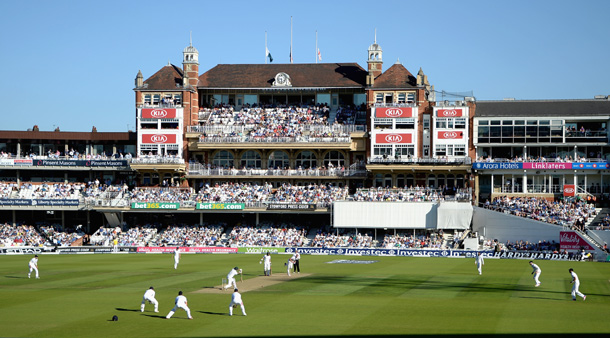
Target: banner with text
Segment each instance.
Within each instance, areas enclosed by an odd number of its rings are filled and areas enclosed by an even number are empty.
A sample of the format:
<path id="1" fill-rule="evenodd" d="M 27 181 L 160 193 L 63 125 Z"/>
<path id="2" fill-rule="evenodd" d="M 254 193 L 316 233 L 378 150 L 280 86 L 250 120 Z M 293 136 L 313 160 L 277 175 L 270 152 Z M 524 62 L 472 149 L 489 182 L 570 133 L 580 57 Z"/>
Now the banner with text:
<path id="1" fill-rule="evenodd" d="M 155 109 L 147 108 L 143 108 L 141 111 L 143 120 L 144 119 L 172 119 L 176 118 L 176 109 L 174 108 L 153 108 Z"/>
<path id="2" fill-rule="evenodd" d="M 375 139 L 376 143 L 379 144 L 411 144 L 412 142 L 412 134 L 398 133 L 387 134 L 383 133 L 385 134 L 376 134 Z"/>
<path id="3" fill-rule="evenodd" d="M 181 253 L 237 253 L 238 248 L 224 247 L 180 247 Z M 176 247 L 138 247 L 137 250 L 138 253 L 173 253 Z"/>
<path id="4" fill-rule="evenodd" d="M 197 203 L 196 208 L 198 210 L 241 210 L 245 209 L 245 203 Z"/>
<path id="5" fill-rule="evenodd" d="M 316 210 L 316 205 L 314 204 L 268 204 L 267 209 L 268 210 L 292 210 L 297 211 L 302 210 L 300 211 L 306 210 L 310 211 L 312 210 Z"/>
<path id="6" fill-rule="evenodd" d="M 237 253 L 242 253 L 262 254 L 266 254 L 268 252 L 272 254 L 277 253 L 285 253 L 286 249 L 282 247 L 238 247 Z"/>
<path id="7" fill-rule="evenodd" d="M 492 169 L 526 169 L 549 170 L 570 170 L 574 169 L 583 170 L 597 170 L 610 168 L 610 164 L 603 162 L 572 163 L 557 162 L 474 162 L 472 168 L 481 170 Z"/>
<path id="8" fill-rule="evenodd" d="M 375 108 L 375 118 L 409 118 L 413 117 L 413 108 L 409 107 L 405 107 L 397 108 L 392 107 L 388 108 Z"/>
<path id="9" fill-rule="evenodd" d="M 584 240 L 577 232 L 573 231 L 560 231 L 560 250 L 580 250 L 582 249 L 587 250 L 595 250 L 589 243 Z"/>
<path id="10" fill-rule="evenodd" d="M 175 210 L 179 209 L 180 205 L 180 203 L 159 203 L 139 202 L 135 202 L 131 204 L 131 209 L 168 209 Z"/>
<path id="11" fill-rule="evenodd" d="M 69 199 L 0 199 L 0 206 L 79 206 L 79 200 Z"/>

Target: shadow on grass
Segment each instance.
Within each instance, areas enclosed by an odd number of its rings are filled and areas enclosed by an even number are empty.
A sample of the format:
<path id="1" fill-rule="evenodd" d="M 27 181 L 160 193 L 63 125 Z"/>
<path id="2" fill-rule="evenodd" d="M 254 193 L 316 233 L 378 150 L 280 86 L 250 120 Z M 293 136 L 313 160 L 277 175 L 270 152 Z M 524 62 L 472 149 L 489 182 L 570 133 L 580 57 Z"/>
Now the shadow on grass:
<path id="1" fill-rule="evenodd" d="M 114 308 L 118 311 L 125 311 L 134 312 L 138 312 L 141 310 L 137 309 L 132 309 L 118 308 Z"/>
<path id="2" fill-rule="evenodd" d="M 162 319 L 166 319 L 166 317 L 162 315 L 145 314 L 143 314 L 143 315 L 148 317 Z M 186 318 L 178 318 L 180 317 L 176 318 L 177 319 L 188 319 Z"/>
<path id="3" fill-rule="evenodd" d="M 3 276 L 6 278 L 21 279 L 28 279 L 27 277 L 15 276 Z"/>
<path id="4" fill-rule="evenodd" d="M 222 315 L 220 316 L 228 315 L 228 313 L 220 313 L 216 312 L 200 311 L 195 311 L 203 314 L 216 315 Z"/>

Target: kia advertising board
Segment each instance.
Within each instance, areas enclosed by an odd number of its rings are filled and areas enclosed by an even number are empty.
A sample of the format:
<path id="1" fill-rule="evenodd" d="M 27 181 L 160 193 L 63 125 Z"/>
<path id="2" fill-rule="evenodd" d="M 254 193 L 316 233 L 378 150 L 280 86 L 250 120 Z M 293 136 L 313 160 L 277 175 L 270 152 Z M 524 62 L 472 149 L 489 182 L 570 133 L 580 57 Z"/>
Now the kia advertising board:
<path id="1" fill-rule="evenodd" d="M 566 196 L 575 196 L 575 185 L 571 184 L 572 185 L 567 185 L 567 184 L 563 186 L 563 195 Z"/>
<path id="2" fill-rule="evenodd" d="M 458 117 L 462 117 L 463 115 L 463 109 L 459 108 L 455 108 L 457 109 L 438 109 L 437 112 L 437 117 L 451 117 L 449 118 Z"/>
<path id="3" fill-rule="evenodd" d="M 142 143 L 145 144 L 175 144 L 176 142 L 176 135 L 174 134 L 143 134 L 142 137 Z"/>
<path id="4" fill-rule="evenodd" d="M 437 134 L 437 138 L 440 139 L 463 139 L 464 137 L 464 132 L 462 131 L 438 131 Z"/>
<path id="5" fill-rule="evenodd" d="M 383 133 L 381 134 L 376 134 L 375 140 L 377 144 L 412 144 L 412 134 L 400 133 Z"/>
<path id="6" fill-rule="evenodd" d="M 409 107 L 403 107 L 399 108 L 375 108 L 375 118 L 409 118 L 413 117 L 413 108 Z"/>
<path id="7" fill-rule="evenodd" d="M 144 119 L 172 119 L 176 118 L 176 109 L 174 108 L 157 108 L 153 109 L 147 108 L 146 109 L 142 109 L 142 113 L 141 117 Z"/>

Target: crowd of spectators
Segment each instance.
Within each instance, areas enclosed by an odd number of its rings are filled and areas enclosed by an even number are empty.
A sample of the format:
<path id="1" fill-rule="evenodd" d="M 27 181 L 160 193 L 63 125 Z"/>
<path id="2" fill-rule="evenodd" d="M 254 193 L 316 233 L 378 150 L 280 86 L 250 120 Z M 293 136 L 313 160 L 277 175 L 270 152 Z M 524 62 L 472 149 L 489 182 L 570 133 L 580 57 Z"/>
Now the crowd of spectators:
<path id="1" fill-rule="evenodd" d="M 439 232 L 417 234 L 409 233 L 398 233 L 394 235 L 385 235 L 382 245 L 383 248 L 394 249 L 402 248 L 403 249 L 447 249 L 443 236 L 443 231 L 439 229 Z"/>
<path id="2" fill-rule="evenodd" d="M 427 187 L 406 188 L 402 189 L 378 187 L 379 188 L 358 189 L 354 195 L 352 196 L 354 201 L 385 201 L 410 202 L 439 201 L 444 200 L 443 190 L 434 189 Z"/>
<path id="3" fill-rule="evenodd" d="M 191 200 L 192 196 L 192 189 L 188 188 L 164 187 L 135 187 L 127 193 L 127 198 L 129 198 L 131 202 L 181 202 Z"/>
<path id="4" fill-rule="evenodd" d="M 215 246 L 219 245 L 219 242 L 226 226 L 226 222 L 221 224 L 185 225 L 169 226 L 148 242 L 148 246 Z"/>
<path id="5" fill-rule="evenodd" d="M 6 247 L 15 246 L 42 246 L 46 244 L 45 240 L 36 229 L 33 225 L 13 225 L 6 223 L 0 225 L 0 244 Z"/>
<path id="6" fill-rule="evenodd" d="M 72 228 L 66 229 L 63 231 L 59 229 L 60 227 L 56 225 L 41 225 L 40 228 L 41 232 L 47 239 L 52 245 L 61 246 L 69 246 L 79 239 L 85 235 L 80 229 Z"/>
<path id="7" fill-rule="evenodd" d="M 364 248 L 373 247 L 374 245 L 373 237 L 367 233 L 363 234 L 359 233 L 340 234 L 322 231 L 318 231 L 318 232 L 312 241 L 308 246 L 315 247 L 345 247 Z"/>
<path id="8" fill-rule="evenodd" d="M 307 230 L 302 227 L 298 227 L 291 224 L 282 224 L 262 223 L 257 226 L 243 225 L 238 225 L 234 227 L 228 235 L 227 246 L 235 247 L 236 246 L 259 246 L 272 247 L 303 246 L 306 240 Z"/>
<path id="9" fill-rule="evenodd" d="M 529 197 L 516 197 L 500 196 L 495 198 L 492 202 L 486 201 L 484 208 L 521 217 L 528 218 L 548 223 L 573 227 L 581 231 L 588 219 L 596 214 L 595 205 L 577 198 L 563 200 L 551 201 L 543 198 Z"/>
<path id="10" fill-rule="evenodd" d="M 45 183 L 39 184 L 23 183 L 19 190 L 19 198 L 26 199 L 79 199 L 81 195 L 81 192 L 85 191 L 86 187 L 85 183 Z"/>
<path id="11" fill-rule="evenodd" d="M 18 191 L 19 187 L 17 183 L 13 182 L 0 182 L 0 198 L 5 199 L 3 198 L 8 198 L 12 195 L 13 191 Z"/>
<path id="12" fill-rule="evenodd" d="M 146 246 L 154 237 L 157 233 L 157 229 L 150 225 L 145 225 L 143 226 L 137 226 L 129 228 L 128 230 L 124 232 L 120 230 L 115 232 L 114 236 L 116 236 L 118 246 Z"/>
<path id="13" fill-rule="evenodd" d="M 198 202 L 219 202 L 236 203 L 259 202 L 266 201 L 273 188 L 271 184 L 266 183 L 262 185 L 247 183 L 230 182 L 221 184 L 216 183 L 212 187 L 208 184 L 204 185 L 193 198 Z"/>
<path id="14" fill-rule="evenodd" d="M 269 202 L 292 203 L 322 204 L 326 206 L 337 200 L 345 200 L 349 193 L 348 187 L 336 187 L 331 184 L 312 184 L 305 186 L 300 186 L 292 185 L 288 183 L 284 183 L 272 192 L 268 200 Z"/>

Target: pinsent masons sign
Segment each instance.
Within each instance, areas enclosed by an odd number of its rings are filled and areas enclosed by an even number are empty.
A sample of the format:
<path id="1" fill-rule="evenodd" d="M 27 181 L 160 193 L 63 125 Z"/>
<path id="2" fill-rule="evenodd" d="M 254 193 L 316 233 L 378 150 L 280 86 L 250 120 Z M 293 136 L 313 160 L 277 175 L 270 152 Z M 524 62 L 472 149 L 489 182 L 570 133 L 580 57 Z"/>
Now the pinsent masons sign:
<path id="1" fill-rule="evenodd" d="M 562 250 L 566 249 L 567 250 L 579 250 L 583 249 L 588 250 L 594 250 L 594 248 L 589 245 L 589 243 L 584 240 L 579 234 L 574 231 L 560 231 L 560 249 Z"/>
<path id="2" fill-rule="evenodd" d="M 153 109 L 147 108 L 146 109 L 142 109 L 142 118 L 145 119 L 171 119 L 176 118 L 176 109 L 174 108 L 157 108 Z"/>
<path id="3" fill-rule="evenodd" d="M 398 108 L 375 108 L 375 118 L 409 118 L 413 117 L 413 108 L 409 107 L 402 107 Z"/>

